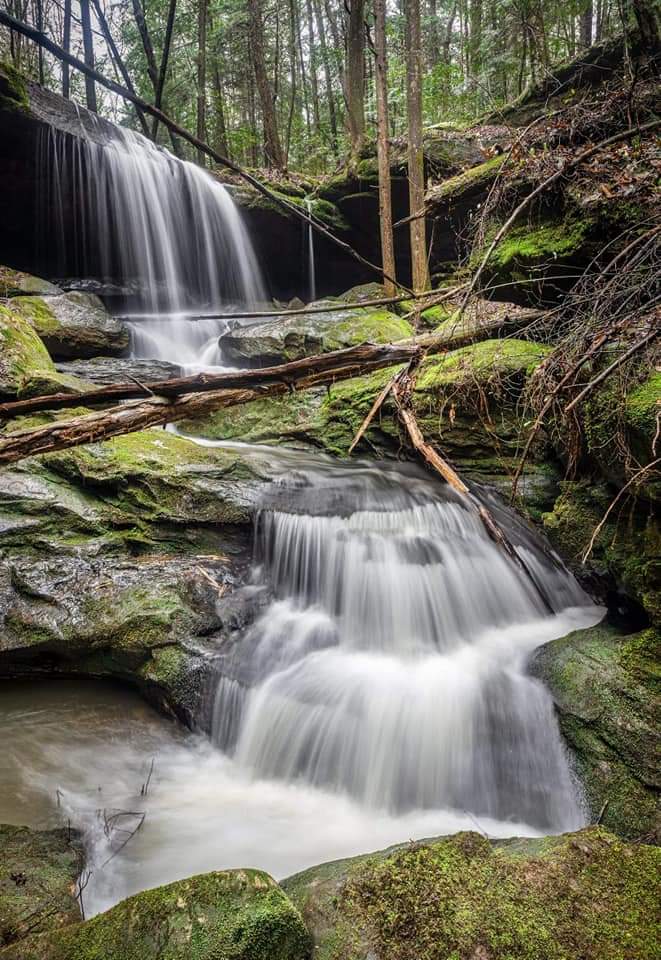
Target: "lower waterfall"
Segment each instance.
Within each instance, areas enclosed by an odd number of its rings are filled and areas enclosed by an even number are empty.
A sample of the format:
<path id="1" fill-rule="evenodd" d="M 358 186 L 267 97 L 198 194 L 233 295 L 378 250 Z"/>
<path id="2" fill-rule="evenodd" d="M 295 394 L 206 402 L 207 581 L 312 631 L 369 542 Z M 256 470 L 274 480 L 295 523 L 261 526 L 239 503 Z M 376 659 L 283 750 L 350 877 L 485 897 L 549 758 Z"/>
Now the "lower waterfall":
<path id="1" fill-rule="evenodd" d="M 212 706 L 212 738 L 183 729 L 160 717 L 130 691 L 101 687 L 18 684 L 0 705 L 0 720 L 6 732 L 5 774 L 0 769 L 0 798 L 18 793 L 22 815 L 40 819 L 57 793 L 59 810 L 83 831 L 88 857 L 84 894 L 88 916 L 139 890 L 208 870 L 253 866 L 281 878 L 316 863 L 365 852 L 412 839 L 475 829 L 494 837 L 535 835 L 572 829 L 583 823 L 581 800 L 562 745 L 548 692 L 524 671 L 527 657 L 538 645 L 598 621 L 602 613 L 527 527 L 510 512 L 488 501 L 555 610 L 552 616 L 528 579 L 491 541 L 453 493 L 412 464 L 343 463 L 301 452 L 240 445 L 244 455 L 267 465 L 272 477 L 256 520 L 253 571 L 244 591 L 261 599 L 261 615 L 231 643 L 221 642 L 213 655 L 218 685 Z M 122 839 L 140 826 L 124 847 L 106 824 L 117 812 L 121 817 Z"/>

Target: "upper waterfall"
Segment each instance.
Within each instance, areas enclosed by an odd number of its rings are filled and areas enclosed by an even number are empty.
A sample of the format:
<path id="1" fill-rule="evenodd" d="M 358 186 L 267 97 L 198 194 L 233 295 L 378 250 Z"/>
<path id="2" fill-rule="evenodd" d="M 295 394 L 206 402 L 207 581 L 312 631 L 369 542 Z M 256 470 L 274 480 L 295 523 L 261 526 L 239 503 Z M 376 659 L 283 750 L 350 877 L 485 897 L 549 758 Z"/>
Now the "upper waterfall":
<path id="1" fill-rule="evenodd" d="M 251 307 L 267 300 L 259 264 L 239 212 L 227 188 L 194 163 L 179 160 L 138 133 L 104 124 L 113 134 L 99 139 L 66 136 L 46 127 L 41 136 L 42 189 L 45 193 L 40 208 L 49 218 L 48 229 L 40 231 L 65 252 L 65 222 L 73 217 L 73 232 L 77 240 L 73 253 L 68 249 L 66 265 L 81 277 L 95 275 L 133 290 L 132 299 L 140 313 L 177 315 L 174 320 L 152 320 L 134 325 L 134 351 L 138 356 L 157 357 L 185 364 L 196 360 L 214 363 L 215 339 L 221 330 L 217 322 L 185 321 L 185 314 L 215 312 L 231 303 Z M 203 356 L 206 345 L 213 344 L 208 357 Z"/>

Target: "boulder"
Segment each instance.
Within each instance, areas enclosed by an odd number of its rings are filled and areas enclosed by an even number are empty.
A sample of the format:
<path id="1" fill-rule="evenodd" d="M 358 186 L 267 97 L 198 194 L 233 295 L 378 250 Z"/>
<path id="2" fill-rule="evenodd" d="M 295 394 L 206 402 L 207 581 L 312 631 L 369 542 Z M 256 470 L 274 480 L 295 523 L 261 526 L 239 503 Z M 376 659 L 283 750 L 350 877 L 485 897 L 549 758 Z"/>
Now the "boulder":
<path id="1" fill-rule="evenodd" d="M 0 266 L 0 297 L 7 298 L 23 295 L 58 295 L 62 293 L 61 289 L 50 282 L 20 271 L 4 266 Z"/>
<path id="2" fill-rule="evenodd" d="M 593 827 L 559 837 L 494 841 L 476 833 L 461 833 L 451 837 L 414 842 L 366 856 L 324 864 L 285 880 L 282 887 L 299 908 L 314 940 L 314 955 L 329 960 L 444 960 L 449 957 L 476 960 L 565 960 L 570 957 L 651 960 L 656 956 L 656 921 L 661 853 L 657 847 L 624 844 L 602 828 Z"/>
<path id="3" fill-rule="evenodd" d="M 23 296 L 10 300 L 10 307 L 32 325 L 52 356 L 57 359 L 74 358 L 87 358 L 102 354 L 120 355 L 129 345 L 129 334 L 125 325 L 108 313 L 99 298 L 91 294 L 75 292 L 53 296 Z"/>
<path id="4" fill-rule="evenodd" d="M 0 396 L 12 396 L 21 391 L 34 375 L 51 376 L 55 374 L 55 369 L 51 359 L 44 345 L 31 326 L 19 312 L 0 305 Z"/>
<path id="5" fill-rule="evenodd" d="M 181 375 L 181 368 L 177 365 L 164 360 L 105 357 L 97 357 L 89 359 L 84 359 L 58 362 L 55 367 L 59 373 L 78 378 L 100 386 L 122 383 L 134 378 L 141 383 L 171 379 Z"/>
<path id="6" fill-rule="evenodd" d="M 543 680 L 553 695 L 562 732 L 572 751 L 587 797 L 592 817 L 623 837 L 657 842 L 661 840 L 661 774 L 657 763 L 661 741 L 658 728 L 659 696 L 659 656 L 661 652 L 661 634 L 654 628 L 627 635 L 604 623 L 550 642 L 533 654 L 530 668 L 534 675 Z"/>
<path id="7" fill-rule="evenodd" d="M 36 830 L 23 826 L 0 824 L 0 955 L 4 954 L 3 947 L 7 947 L 21 957 L 22 939 L 29 935 L 55 930 L 80 919 L 80 911 L 74 895 L 75 883 L 83 861 L 82 852 L 75 835 L 68 829 Z"/>
<path id="8" fill-rule="evenodd" d="M 365 342 L 385 343 L 402 339 L 412 335 L 413 329 L 406 320 L 382 309 L 367 309 L 353 310 L 345 308 L 340 304 L 337 309 L 325 313 L 278 317 L 259 323 L 236 327 L 221 335 L 218 342 L 224 358 L 228 363 L 243 366 L 265 366 L 296 360 L 306 356 L 335 350 Z M 321 301 L 315 305 L 332 305 L 332 301 Z"/>
<path id="9" fill-rule="evenodd" d="M 1 960 L 71 960 L 75 957 L 87 960 L 245 960 L 308 960 L 310 946 L 309 937 L 297 909 L 269 875 L 257 870 L 242 869 L 217 872 L 196 876 L 137 894 L 90 920 L 29 938 L 0 952 Z"/>

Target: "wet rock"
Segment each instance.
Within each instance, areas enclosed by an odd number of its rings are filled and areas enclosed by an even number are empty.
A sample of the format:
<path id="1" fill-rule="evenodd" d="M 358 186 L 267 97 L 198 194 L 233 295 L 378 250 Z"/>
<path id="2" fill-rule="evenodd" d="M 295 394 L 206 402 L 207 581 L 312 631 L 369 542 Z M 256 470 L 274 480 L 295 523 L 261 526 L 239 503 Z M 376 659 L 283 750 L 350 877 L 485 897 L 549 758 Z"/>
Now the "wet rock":
<path id="1" fill-rule="evenodd" d="M 327 960 L 416 960 L 452 957 L 563 960 L 567 957 L 597 957 L 601 960 L 616 960 L 629 955 L 640 960 L 652 960 L 656 955 L 655 919 L 661 851 L 654 847 L 624 844 L 602 828 L 591 828 L 559 837 L 492 841 L 476 833 L 460 833 L 453 837 L 413 842 L 373 854 L 321 865 L 283 881 L 283 888 L 298 907 L 313 937 L 315 954 Z"/>
<path id="2" fill-rule="evenodd" d="M 25 936 L 56 930 L 80 919 L 80 911 L 73 893 L 76 879 L 82 864 L 82 851 L 73 833 L 67 829 L 34 830 L 27 827 L 0 824 L 0 955 L 4 955 L 3 946 L 14 950 L 16 956 L 22 956 L 22 941 Z"/>
<path id="3" fill-rule="evenodd" d="M 87 358 L 102 354 L 120 354 L 129 346 L 129 333 L 124 324 L 109 314 L 98 297 L 84 293 L 69 293 L 58 296 L 39 297 L 35 296 L 24 296 L 10 300 L 10 307 L 26 319 L 33 326 L 52 356 L 57 359 L 76 358 Z"/>
<path id="4" fill-rule="evenodd" d="M 181 367 L 168 361 L 143 359 L 104 357 L 58 362 L 55 366 L 60 373 L 73 376 L 101 386 L 125 382 L 134 378 L 141 383 L 171 379 L 181 375 Z"/>
<path id="5" fill-rule="evenodd" d="M 263 366 L 284 362 L 365 342 L 386 343 L 412 336 L 413 329 L 407 321 L 385 310 L 376 309 L 344 310 L 341 306 L 326 313 L 279 317 L 260 323 L 236 327 L 220 336 L 219 345 L 227 362 L 240 365 Z"/>
<path id="6" fill-rule="evenodd" d="M 54 284 L 26 273 L 0 265 L 0 297 L 7 298 L 23 295 L 57 295 L 62 293 L 61 289 Z"/>
<path id="7" fill-rule="evenodd" d="M 38 374 L 50 376 L 55 373 L 54 365 L 44 345 L 31 326 L 19 312 L 0 305 L 0 396 L 11 396 L 17 394 L 31 378 Z"/>
<path id="8" fill-rule="evenodd" d="M 658 843 L 661 839 L 661 777 L 658 765 L 658 755 L 661 745 L 657 722 L 659 705 L 658 670 L 661 636 L 654 628 L 627 635 L 605 623 L 550 642 L 534 653 L 529 669 L 546 684 L 554 698 L 562 733 L 572 750 L 586 793 L 593 819 L 600 818 L 604 826 L 624 837 Z"/>
<path id="9" fill-rule="evenodd" d="M 106 960 L 144 960 L 234 960 L 308 960 L 310 945 L 309 937 L 297 909 L 269 875 L 258 870 L 242 869 L 203 874 L 140 893 L 84 923 L 73 924 L 59 931 L 33 937 L 2 953 L 3 960 L 70 960 L 74 957 L 97 957 Z"/>

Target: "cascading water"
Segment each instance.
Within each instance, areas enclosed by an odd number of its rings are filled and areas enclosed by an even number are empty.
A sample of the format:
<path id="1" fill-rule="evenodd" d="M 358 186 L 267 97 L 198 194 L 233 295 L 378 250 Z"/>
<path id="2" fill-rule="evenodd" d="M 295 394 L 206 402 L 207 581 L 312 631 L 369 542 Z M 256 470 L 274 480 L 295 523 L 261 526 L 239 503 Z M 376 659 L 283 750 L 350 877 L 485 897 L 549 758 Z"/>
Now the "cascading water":
<path id="1" fill-rule="evenodd" d="M 311 223 L 308 223 L 307 230 L 307 257 L 308 291 L 310 303 L 317 299 L 316 288 L 316 270 L 314 244 L 314 229 Z M 308 199 L 305 200 L 308 215 L 312 215 L 312 202 Z"/>
<path id="2" fill-rule="evenodd" d="M 67 265 L 83 277 L 96 274 L 134 289 L 135 313 L 151 315 L 131 324 L 132 352 L 136 357 L 168 360 L 181 365 L 215 366 L 221 362 L 216 340 L 227 324 L 213 319 L 191 320 L 189 315 L 222 312 L 236 304 L 250 308 L 264 303 L 267 297 L 250 239 L 228 190 L 197 165 L 179 160 L 139 134 L 103 123 L 110 133 L 98 139 L 65 136 L 49 127 L 44 130 L 41 145 L 45 195 L 39 205 L 53 220 L 42 232 L 53 239 L 64 252 L 66 216 L 73 217 L 74 243 L 67 246 Z"/>
<path id="3" fill-rule="evenodd" d="M 262 511 L 256 537 L 257 576 L 273 590 L 275 600 L 232 657 L 225 659 L 216 699 L 215 740 L 256 777 L 274 777 L 344 793 L 365 805 L 397 814 L 413 810 L 438 809 L 466 811 L 493 819 L 522 821 L 544 830 L 575 828 L 582 816 L 547 692 L 523 671 L 528 652 L 566 627 L 563 611 L 589 603 L 572 577 L 548 557 L 527 531 L 509 519 L 512 537 L 557 614 L 551 618 L 530 581 L 488 537 L 480 521 L 451 491 L 442 493 L 430 482 L 364 466 L 358 473 L 363 485 L 336 484 L 328 515 L 320 515 L 323 485 L 317 473 L 308 497 L 295 485 L 287 507 Z"/>

